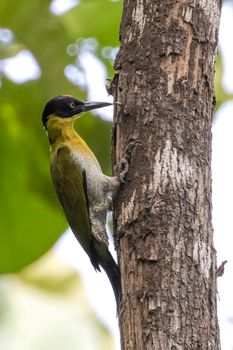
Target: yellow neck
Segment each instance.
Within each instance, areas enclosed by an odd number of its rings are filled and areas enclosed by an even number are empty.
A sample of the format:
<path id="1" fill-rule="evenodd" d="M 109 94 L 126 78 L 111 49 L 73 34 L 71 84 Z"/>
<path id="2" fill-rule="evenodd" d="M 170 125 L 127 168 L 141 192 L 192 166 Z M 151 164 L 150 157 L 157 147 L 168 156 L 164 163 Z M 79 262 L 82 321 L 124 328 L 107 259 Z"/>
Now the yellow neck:
<path id="1" fill-rule="evenodd" d="M 77 134 L 73 127 L 74 120 L 71 118 L 65 118 L 63 119 L 58 117 L 52 116 L 48 121 L 46 125 L 48 135 L 51 146 L 58 142 L 56 141 L 62 142 L 69 139 L 73 139 L 76 135 Z"/>
<path id="2" fill-rule="evenodd" d="M 73 126 L 74 122 L 74 118 L 60 118 L 55 116 L 51 116 L 48 121 L 46 125 L 48 135 L 50 142 L 52 154 L 55 150 L 56 152 L 57 147 L 64 143 L 68 146 L 74 151 L 78 151 L 85 154 L 94 159 L 96 159 L 93 153 L 90 149 L 86 143 L 78 134 L 75 130 Z"/>

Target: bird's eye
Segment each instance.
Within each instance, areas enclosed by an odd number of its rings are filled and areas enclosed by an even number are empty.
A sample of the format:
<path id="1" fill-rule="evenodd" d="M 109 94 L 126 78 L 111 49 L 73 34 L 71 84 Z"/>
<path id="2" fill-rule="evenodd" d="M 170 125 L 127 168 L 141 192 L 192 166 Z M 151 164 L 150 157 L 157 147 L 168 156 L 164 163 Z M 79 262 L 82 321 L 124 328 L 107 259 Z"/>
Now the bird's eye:
<path id="1" fill-rule="evenodd" d="M 75 106 L 75 103 L 73 102 L 72 101 L 69 105 L 69 106 L 72 110 Z"/>

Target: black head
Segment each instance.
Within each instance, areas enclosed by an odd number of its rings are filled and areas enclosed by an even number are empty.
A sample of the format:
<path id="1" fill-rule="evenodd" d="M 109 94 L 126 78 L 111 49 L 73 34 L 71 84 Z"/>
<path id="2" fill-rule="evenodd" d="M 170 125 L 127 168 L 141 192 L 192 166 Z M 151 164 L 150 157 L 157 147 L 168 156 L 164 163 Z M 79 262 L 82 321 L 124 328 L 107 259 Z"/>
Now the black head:
<path id="1" fill-rule="evenodd" d="M 81 101 L 76 99 L 71 96 L 67 96 L 66 95 L 62 96 L 57 96 L 53 98 L 49 101 L 47 103 L 45 106 L 42 116 L 42 120 L 44 127 L 48 119 L 49 115 L 53 115 L 64 118 L 68 118 L 74 115 L 78 114 L 82 112 L 82 107 L 85 103 Z"/>
<path id="2" fill-rule="evenodd" d="M 103 102 L 84 102 L 77 99 L 71 96 L 65 95 L 61 95 L 63 96 L 58 96 L 51 99 L 45 106 L 42 116 L 42 121 L 44 126 L 45 126 L 49 116 L 52 115 L 63 118 L 69 118 L 73 116 L 90 110 L 107 106 L 111 105 L 111 103 Z"/>

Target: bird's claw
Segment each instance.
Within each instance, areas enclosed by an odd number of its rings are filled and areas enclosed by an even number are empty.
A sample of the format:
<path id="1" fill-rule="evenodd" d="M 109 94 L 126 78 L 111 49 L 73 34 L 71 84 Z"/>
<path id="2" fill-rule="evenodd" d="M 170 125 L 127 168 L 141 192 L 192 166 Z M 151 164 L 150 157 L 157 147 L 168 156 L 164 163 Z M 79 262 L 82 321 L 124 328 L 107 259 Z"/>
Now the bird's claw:
<path id="1" fill-rule="evenodd" d="M 129 164 L 127 159 L 126 158 L 122 158 L 119 165 L 119 176 L 120 180 L 122 183 L 126 183 L 126 182 L 125 178 L 128 172 L 129 168 Z"/>

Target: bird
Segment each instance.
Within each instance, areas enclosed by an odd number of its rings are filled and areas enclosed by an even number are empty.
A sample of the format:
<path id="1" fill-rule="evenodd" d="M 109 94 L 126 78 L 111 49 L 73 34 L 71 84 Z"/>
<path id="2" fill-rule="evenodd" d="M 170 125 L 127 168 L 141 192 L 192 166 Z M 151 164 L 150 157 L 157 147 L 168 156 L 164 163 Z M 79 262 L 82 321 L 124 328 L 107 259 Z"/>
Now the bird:
<path id="1" fill-rule="evenodd" d="M 113 193 L 117 191 L 121 182 L 122 177 L 116 176 L 108 176 L 103 174 L 100 164 L 92 151 L 74 128 L 74 122 L 85 112 L 111 105 L 111 103 L 105 102 L 84 102 L 70 95 L 61 95 L 53 98 L 47 102 L 43 110 L 42 119 L 43 126 L 48 136 L 50 147 L 50 169 L 52 181 L 56 191 L 57 196 L 72 231 L 80 244 L 89 257 L 91 263 L 96 271 L 101 271 L 100 266 L 104 269 L 111 283 L 115 297 L 118 311 L 121 297 L 120 269 L 111 254 L 108 248 L 108 239 L 105 228 L 106 220 L 106 216 L 109 206 L 109 193 Z"/>

